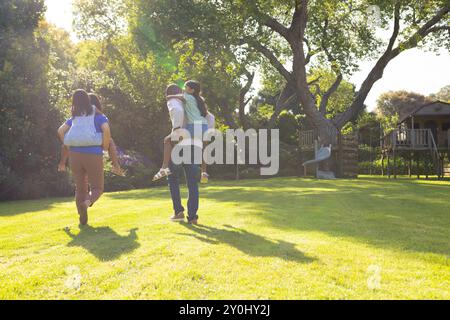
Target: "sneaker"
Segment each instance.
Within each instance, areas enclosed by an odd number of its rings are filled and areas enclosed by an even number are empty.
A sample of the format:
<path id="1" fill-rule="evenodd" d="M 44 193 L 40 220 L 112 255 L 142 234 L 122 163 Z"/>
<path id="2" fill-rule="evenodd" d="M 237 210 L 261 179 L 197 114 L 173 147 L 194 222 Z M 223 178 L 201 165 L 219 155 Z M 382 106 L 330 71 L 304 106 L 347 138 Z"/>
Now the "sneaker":
<path id="1" fill-rule="evenodd" d="M 188 224 L 194 225 L 198 225 L 198 220 L 196 219 L 194 219 L 189 221 L 188 220 Z"/>
<path id="2" fill-rule="evenodd" d="M 85 206 L 84 204 L 85 208 L 83 208 L 82 212 L 79 213 L 79 221 L 80 225 L 87 225 L 88 221 L 88 212 L 86 204 Z"/>
<path id="3" fill-rule="evenodd" d="M 154 176 L 152 181 L 156 181 L 161 179 L 171 174 L 171 172 L 169 168 L 161 168 L 155 176 Z"/>
<path id="4" fill-rule="evenodd" d="M 185 215 L 184 217 L 184 212 L 179 212 L 181 213 L 174 214 L 170 219 L 175 222 L 184 221 Z"/>
<path id="5" fill-rule="evenodd" d="M 208 183 L 209 179 L 209 175 L 205 172 L 202 172 L 200 182 L 201 183 L 203 184 Z"/>

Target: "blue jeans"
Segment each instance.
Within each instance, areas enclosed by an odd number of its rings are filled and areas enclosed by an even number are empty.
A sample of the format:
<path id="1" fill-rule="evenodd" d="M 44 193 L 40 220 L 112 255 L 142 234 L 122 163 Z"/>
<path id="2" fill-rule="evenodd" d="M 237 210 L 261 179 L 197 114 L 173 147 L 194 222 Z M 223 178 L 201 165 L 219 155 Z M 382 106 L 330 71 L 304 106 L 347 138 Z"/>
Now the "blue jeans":
<path id="1" fill-rule="evenodd" d="M 186 180 L 188 189 L 188 200 L 187 204 L 188 210 L 188 222 L 198 218 L 197 213 L 199 205 L 199 191 L 198 184 L 200 176 L 200 166 L 195 164 L 187 164 L 175 165 L 170 161 L 169 167 L 172 173 L 167 178 L 173 204 L 173 209 L 175 214 L 186 211 L 185 210 L 181 203 L 181 199 L 179 183 L 182 171 L 184 170 Z"/>

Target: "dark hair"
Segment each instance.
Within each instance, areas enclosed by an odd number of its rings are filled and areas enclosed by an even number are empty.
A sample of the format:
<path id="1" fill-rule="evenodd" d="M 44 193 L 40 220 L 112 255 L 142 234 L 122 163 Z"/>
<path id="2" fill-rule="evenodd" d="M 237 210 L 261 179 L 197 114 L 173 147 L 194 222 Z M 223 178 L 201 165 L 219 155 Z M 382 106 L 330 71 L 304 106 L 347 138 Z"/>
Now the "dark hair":
<path id="1" fill-rule="evenodd" d="M 201 90 L 201 86 L 199 82 L 194 80 L 190 80 L 185 83 L 185 86 L 187 86 L 194 90 L 194 91 L 193 95 L 197 101 L 197 105 L 200 112 L 204 118 L 207 114 L 207 108 L 205 102 L 201 96 L 200 95 Z"/>
<path id="2" fill-rule="evenodd" d="M 182 90 L 178 85 L 174 84 L 170 84 L 166 89 L 166 96 L 173 95 L 181 94 L 182 92 Z"/>
<path id="3" fill-rule="evenodd" d="M 102 111 L 102 106 L 99 97 L 95 94 L 93 93 L 89 93 L 90 103 L 96 107 L 98 111 Z"/>
<path id="4" fill-rule="evenodd" d="M 72 117 L 80 116 L 85 115 L 89 115 L 93 113 L 93 109 L 92 106 L 89 96 L 85 90 L 79 89 L 73 93 L 72 100 Z"/>

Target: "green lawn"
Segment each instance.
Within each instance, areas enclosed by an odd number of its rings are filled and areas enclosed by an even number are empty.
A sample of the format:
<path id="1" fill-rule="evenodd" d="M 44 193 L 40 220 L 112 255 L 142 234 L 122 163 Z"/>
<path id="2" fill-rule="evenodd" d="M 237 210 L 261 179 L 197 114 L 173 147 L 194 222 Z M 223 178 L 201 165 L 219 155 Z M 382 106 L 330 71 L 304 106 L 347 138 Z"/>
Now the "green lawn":
<path id="1" fill-rule="evenodd" d="M 90 212 L 90 226 L 80 231 L 72 199 L 53 199 L 0 203 L 0 299 L 255 299 L 413 299 L 417 298 L 450 299 L 450 182 L 402 180 L 365 177 L 355 180 L 320 181 L 294 178 L 279 178 L 267 180 L 217 181 L 201 187 L 200 226 L 169 222 L 171 205 L 168 189 L 162 188 L 105 194 Z"/>

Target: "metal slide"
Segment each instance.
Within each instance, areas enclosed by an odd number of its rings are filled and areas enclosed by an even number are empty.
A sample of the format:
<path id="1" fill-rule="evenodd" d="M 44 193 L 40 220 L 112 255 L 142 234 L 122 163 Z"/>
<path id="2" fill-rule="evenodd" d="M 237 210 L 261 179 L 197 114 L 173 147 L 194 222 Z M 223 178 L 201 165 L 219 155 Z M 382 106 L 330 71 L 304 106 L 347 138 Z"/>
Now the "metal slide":
<path id="1" fill-rule="evenodd" d="M 303 165 L 305 168 L 305 176 L 306 174 L 306 167 L 307 165 L 316 164 L 316 178 L 321 179 L 335 179 L 335 174 L 331 171 L 322 171 L 318 169 L 318 163 L 319 163 L 330 158 L 331 156 L 331 144 L 327 147 L 322 146 L 318 151 L 317 148 L 317 144 L 316 146 L 315 159 L 310 160 L 303 163 Z"/>

